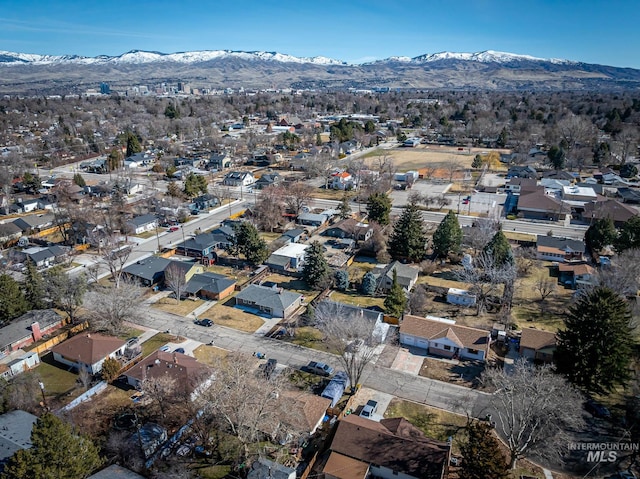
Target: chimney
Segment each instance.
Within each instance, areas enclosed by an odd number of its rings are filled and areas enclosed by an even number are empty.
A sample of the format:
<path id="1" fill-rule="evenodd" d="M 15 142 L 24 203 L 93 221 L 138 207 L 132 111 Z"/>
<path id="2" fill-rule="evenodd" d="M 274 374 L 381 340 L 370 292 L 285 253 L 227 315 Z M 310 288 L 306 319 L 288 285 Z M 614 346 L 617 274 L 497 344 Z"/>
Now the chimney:
<path id="1" fill-rule="evenodd" d="M 40 327 L 39 322 L 35 321 L 37 322 L 33 322 L 31 326 L 32 334 L 34 341 L 38 341 L 42 339 L 42 335 Z"/>

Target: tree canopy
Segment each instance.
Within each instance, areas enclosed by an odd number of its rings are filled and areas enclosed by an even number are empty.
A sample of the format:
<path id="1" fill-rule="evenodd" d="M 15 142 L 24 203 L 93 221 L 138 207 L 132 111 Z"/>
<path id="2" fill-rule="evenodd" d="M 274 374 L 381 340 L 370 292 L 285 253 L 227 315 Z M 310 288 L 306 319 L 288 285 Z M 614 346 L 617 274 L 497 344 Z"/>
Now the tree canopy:
<path id="1" fill-rule="evenodd" d="M 616 386 L 625 384 L 630 377 L 629 365 L 632 357 L 634 344 L 630 309 L 628 303 L 614 291 L 606 287 L 597 287 L 582 296 L 570 309 L 564 321 L 564 329 L 558 332 L 558 342 L 556 360 L 558 371 L 566 376 L 570 382 L 587 391 L 599 393 L 610 391 Z"/>
<path id="2" fill-rule="evenodd" d="M 91 440 L 81 435 L 69 424 L 51 413 L 45 413 L 38 419 L 33 428 L 31 435 L 32 448 L 28 449 L 22 449 L 16 452 L 9 460 L 1 477 L 3 479 L 82 479 L 87 477 L 103 463 L 98 449 Z"/>
<path id="3" fill-rule="evenodd" d="M 397 318 L 401 317 L 405 310 L 407 301 L 407 297 L 402 287 L 397 280 L 397 272 L 394 268 L 393 275 L 392 286 L 384 301 L 384 305 L 386 313 Z"/>
<path id="4" fill-rule="evenodd" d="M 594 220 L 585 233 L 585 240 L 586 244 L 593 253 L 601 250 L 606 246 L 614 244 L 617 237 L 617 233 L 612 219 L 608 218 L 602 218 Z"/>
<path id="5" fill-rule="evenodd" d="M 258 231 L 254 225 L 245 221 L 233 224 L 233 228 L 235 235 L 233 239 L 233 243 L 231 250 L 233 254 L 242 254 L 251 264 L 258 265 L 265 261 L 269 257 L 269 252 L 265 240 L 261 238 Z"/>
<path id="6" fill-rule="evenodd" d="M 423 218 L 421 212 L 415 202 L 411 202 L 405 207 L 401 216 L 395 224 L 388 246 L 389 253 L 393 259 L 405 259 L 411 262 L 419 262 L 425 257 L 427 244 Z"/>
<path id="7" fill-rule="evenodd" d="M 190 198 L 193 198 L 197 196 L 202 193 L 203 194 L 207 192 L 208 183 L 206 178 L 204 176 L 200 175 L 190 172 L 185 179 L 184 186 L 184 194 Z"/>
<path id="8" fill-rule="evenodd" d="M 510 477 L 508 464 L 506 458 L 501 451 L 499 442 L 493 434 L 493 430 L 488 422 L 482 421 L 475 421 L 469 423 L 465 429 L 466 434 L 466 438 L 461 445 L 460 451 L 463 458 L 460 479 L 507 479 Z"/>
<path id="9" fill-rule="evenodd" d="M 450 253 L 456 253 L 460 251 L 463 235 L 462 229 L 459 224 L 458 219 L 454 212 L 450 210 L 440 223 L 433 235 L 433 244 L 434 252 L 440 257 L 446 257 Z"/>
<path id="10" fill-rule="evenodd" d="M 320 242 L 314 241 L 306 251 L 305 254 L 305 261 L 303 269 L 303 277 L 306 283 L 313 289 L 323 289 L 328 285 L 331 278 L 331 271 L 327 261 L 324 255 L 324 248 Z"/>
<path id="11" fill-rule="evenodd" d="M 373 221 L 381 225 L 388 225 L 390 221 L 391 200 L 386 193 L 376 192 L 369 196 L 367 203 L 367 207 L 368 217 L 370 221 Z"/>
<path id="12" fill-rule="evenodd" d="M 28 304 L 23 293 L 20 288 L 19 284 L 10 276 L 6 274 L 2 274 L 0 277 L 0 324 L 8 322 L 26 312 L 28 308 Z"/>
<path id="13" fill-rule="evenodd" d="M 614 241 L 614 246 L 617 252 L 620 253 L 629 249 L 636 249 L 640 248 L 640 216 L 633 216 L 620 227 L 617 238 Z"/>
<path id="14" fill-rule="evenodd" d="M 484 253 L 489 254 L 493 257 L 495 265 L 500 267 L 506 264 L 514 262 L 514 258 L 512 248 L 502 230 L 500 228 L 490 241 L 484 248 Z"/>

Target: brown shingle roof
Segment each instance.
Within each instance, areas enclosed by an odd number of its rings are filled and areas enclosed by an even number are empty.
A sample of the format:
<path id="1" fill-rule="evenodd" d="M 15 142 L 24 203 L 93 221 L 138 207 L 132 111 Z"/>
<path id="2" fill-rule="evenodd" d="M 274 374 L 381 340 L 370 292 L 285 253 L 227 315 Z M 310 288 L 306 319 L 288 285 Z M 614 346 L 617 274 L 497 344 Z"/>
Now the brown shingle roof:
<path id="1" fill-rule="evenodd" d="M 332 451 L 322 471 L 322 472 L 338 479 L 366 479 L 369 468 L 369 464 Z"/>
<path id="2" fill-rule="evenodd" d="M 423 318 L 417 316 L 405 315 L 400 327 L 400 332 L 420 337 L 431 340 L 446 337 L 454 341 L 457 339 L 456 343 L 470 349 L 483 350 L 487 350 L 489 343 L 489 332 L 485 330 L 435 321 Z"/>
<path id="3" fill-rule="evenodd" d="M 583 215 L 586 218 L 595 218 L 600 219 L 605 218 L 609 218 L 616 222 L 625 222 L 638 214 L 637 210 L 625 204 L 613 199 L 607 199 L 607 200 L 594 203 L 586 203 Z"/>
<path id="4" fill-rule="evenodd" d="M 575 275 L 593 274 L 595 271 L 595 269 L 589 265 L 585 263 L 581 264 L 575 264 L 561 263 L 557 266 L 560 272 L 571 272 Z"/>
<path id="5" fill-rule="evenodd" d="M 105 358 L 123 346 L 126 342 L 118 338 L 95 333 L 81 333 L 53 347 L 52 351 L 71 361 L 92 365 Z"/>
<path id="6" fill-rule="evenodd" d="M 523 328 L 520 341 L 520 347 L 522 348 L 531 349 L 536 351 L 544 348 L 556 346 L 556 340 L 555 333 L 535 329 L 527 328 Z"/>
<path id="7" fill-rule="evenodd" d="M 310 432 L 315 427 L 326 412 L 331 403 L 330 399 L 321 397 L 313 394 L 296 391 L 285 391 L 280 395 L 285 407 L 283 409 L 287 413 L 286 418 L 280 418 L 281 421 L 289 424 L 297 430 L 306 431 Z"/>
<path id="8" fill-rule="evenodd" d="M 193 387 L 195 380 L 209 368 L 200 363 L 194 358 L 181 353 L 171 352 L 155 351 L 126 372 L 126 376 L 142 381 L 146 378 L 151 378 L 168 377 L 172 378 L 189 389 Z"/>
<path id="9" fill-rule="evenodd" d="M 544 193 L 544 189 L 530 192 L 523 192 L 519 197 L 517 206 L 518 210 L 525 210 L 544 211 L 554 213 L 563 213 L 570 212 L 570 208 L 559 200 Z"/>
<path id="10" fill-rule="evenodd" d="M 448 463 L 450 448 L 449 444 L 428 438 L 418 429 L 403 418 L 385 419 L 378 422 L 362 418 L 355 415 L 350 415 L 345 417 L 340 421 L 330 448 L 332 452 L 355 459 L 367 464 L 374 464 L 418 478 L 427 479 L 440 479 Z"/>

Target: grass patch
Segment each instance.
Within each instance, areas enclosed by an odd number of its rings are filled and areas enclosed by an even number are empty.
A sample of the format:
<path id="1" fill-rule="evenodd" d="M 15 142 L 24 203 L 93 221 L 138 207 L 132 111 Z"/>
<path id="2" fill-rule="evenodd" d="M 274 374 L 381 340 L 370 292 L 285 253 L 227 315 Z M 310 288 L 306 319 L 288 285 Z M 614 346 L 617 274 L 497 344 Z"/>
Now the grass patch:
<path id="1" fill-rule="evenodd" d="M 342 199 L 344 195 L 344 191 L 337 189 L 325 189 L 323 185 L 323 187 L 317 188 L 312 192 L 312 197 L 319 199 L 325 199 L 334 200 L 338 201 Z"/>
<path id="2" fill-rule="evenodd" d="M 122 333 L 117 336 L 119 339 L 126 340 L 132 337 L 138 337 L 143 334 L 144 331 L 136 328 L 130 327 L 122 331 Z"/>
<path id="3" fill-rule="evenodd" d="M 268 232 L 263 232 L 259 233 L 259 235 L 267 244 L 272 242 L 281 237 L 281 233 L 269 232 Z"/>
<path id="4" fill-rule="evenodd" d="M 155 231 L 147 231 L 136 235 L 132 235 L 138 238 L 145 239 L 146 239 L 157 236 Z"/>
<path id="5" fill-rule="evenodd" d="M 276 283 L 278 286 L 290 291 L 297 292 L 304 295 L 306 302 L 311 302 L 319 292 L 309 289 L 306 283 L 302 279 L 278 274 L 272 274 L 264 278 L 264 281 Z"/>
<path id="6" fill-rule="evenodd" d="M 378 297 L 365 296 L 355 291 L 349 291 L 343 292 L 337 291 L 333 291 L 329 298 L 333 301 L 340 302 L 366 308 L 368 307 L 377 306 L 384 309 L 384 298 Z"/>
<path id="7" fill-rule="evenodd" d="M 87 432 L 95 439 L 103 438 L 112 426 L 113 420 L 116 415 L 131 407 L 133 403 L 130 398 L 132 391 L 128 390 L 126 391 L 112 385 L 108 385 L 106 390 L 99 394 L 92 397 L 90 401 L 82 403 L 71 411 L 71 415 L 73 419 L 73 423 L 82 430 Z"/>
<path id="8" fill-rule="evenodd" d="M 372 271 L 375 267 L 375 263 L 371 263 L 359 262 L 354 261 L 348 268 L 349 278 L 351 282 L 360 282 L 366 273 Z"/>
<path id="9" fill-rule="evenodd" d="M 461 361 L 457 363 L 451 363 L 431 358 L 425 358 L 419 373 L 420 376 L 426 377 L 467 387 L 473 387 L 477 385 L 477 380 L 484 370 L 484 364 L 473 361 Z"/>
<path id="10" fill-rule="evenodd" d="M 204 479 L 223 479 L 227 477 L 232 471 L 231 465 L 214 465 L 201 468 L 197 468 L 198 476 Z"/>
<path id="11" fill-rule="evenodd" d="M 169 342 L 176 342 L 177 337 L 173 335 L 165 333 L 158 333 L 142 343 L 141 347 L 142 351 L 142 356 L 145 357 L 147 356 Z"/>
<path id="12" fill-rule="evenodd" d="M 46 396 L 58 396 L 71 393 L 78 387 L 77 383 L 78 375 L 73 372 L 69 371 L 69 367 L 56 362 L 53 358 L 53 354 L 49 353 L 41 357 L 41 362 L 35 370 L 24 373 L 25 374 L 36 374 L 44 384 L 44 388 Z"/>
<path id="13" fill-rule="evenodd" d="M 210 319 L 217 324 L 234 329 L 250 333 L 254 332 L 264 324 L 263 319 L 258 316 L 234 307 L 234 301 L 233 298 L 223 304 L 219 303 L 214 305 L 198 317 L 201 319 Z"/>
<path id="14" fill-rule="evenodd" d="M 217 365 L 220 359 L 225 357 L 228 355 L 228 351 L 214 346 L 202 345 L 197 348 L 193 351 L 194 357 L 200 362 L 207 365 L 212 367 Z"/>
<path id="15" fill-rule="evenodd" d="M 403 417 L 415 426 L 421 430 L 428 436 L 445 442 L 451 436 L 455 437 L 466 425 L 467 419 L 466 417 L 435 408 L 433 408 L 409 401 L 393 398 L 384 415 L 385 418 Z"/>
<path id="16" fill-rule="evenodd" d="M 456 281 L 451 279 L 447 279 L 430 275 L 419 275 L 417 282 L 417 284 L 425 284 L 430 286 L 446 288 L 468 289 L 469 285 L 460 281 Z"/>
<path id="17" fill-rule="evenodd" d="M 181 316 L 187 316 L 204 303 L 204 301 L 199 299 L 194 300 L 188 299 L 182 300 L 177 304 L 174 298 L 165 297 L 160 299 L 155 303 L 152 306 L 167 312 Z"/>

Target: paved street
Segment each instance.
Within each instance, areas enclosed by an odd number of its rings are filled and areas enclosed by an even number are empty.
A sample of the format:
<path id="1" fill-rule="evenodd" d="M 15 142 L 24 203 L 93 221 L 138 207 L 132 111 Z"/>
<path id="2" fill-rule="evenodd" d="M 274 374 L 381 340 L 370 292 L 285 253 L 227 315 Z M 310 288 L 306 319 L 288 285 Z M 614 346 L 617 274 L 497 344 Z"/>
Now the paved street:
<path id="1" fill-rule="evenodd" d="M 140 316 L 137 324 L 160 331 L 167 331 L 206 344 L 213 342 L 215 346 L 232 351 L 245 353 L 262 352 L 269 358 L 275 358 L 280 363 L 296 369 L 300 368 L 312 360 L 325 362 L 337 369 L 341 368 L 339 357 L 331 354 L 295 345 L 284 341 L 266 338 L 258 334 L 250 334 L 217 325 L 205 327 L 194 324 L 192 320 L 149 307 Z M 364 386 L 405 399 L 463 414 L 468 412 L 477 417 L 485 415 L 489 395 L 471 389 L 422 377 L 409 373 L 375 365 L 371 365 L 366 369 L 361 382 Z"/>

